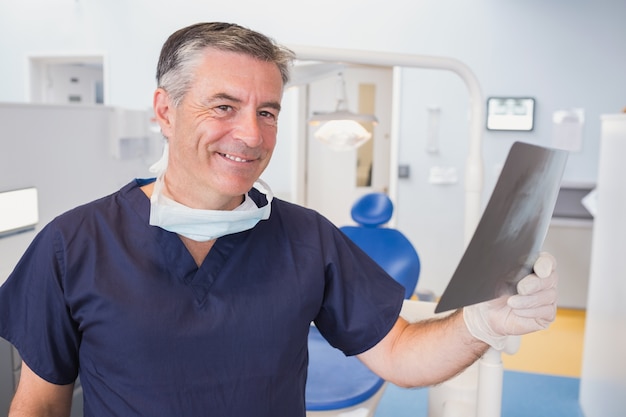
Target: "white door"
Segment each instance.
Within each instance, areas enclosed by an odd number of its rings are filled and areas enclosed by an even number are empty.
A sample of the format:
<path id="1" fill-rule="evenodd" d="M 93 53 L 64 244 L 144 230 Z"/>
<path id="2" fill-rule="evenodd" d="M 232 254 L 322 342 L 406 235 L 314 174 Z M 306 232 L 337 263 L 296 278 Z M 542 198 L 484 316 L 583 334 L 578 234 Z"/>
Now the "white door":
<path id="1" fill-rule="evenodd" d="M 105 94 L 103 57 L 95 55 L 75 56 L 33 56 L 29 57 L 30 81 L 30 101 L 34 103 L 77 104 L 92 105 L 105 103 Z"/>
<path id="2" fill-rule="evenodd" d="M 339 226 L 353 223 L 350 216 L 351 207 L 356 199 L 369 192 L 388 192 L 390 177 L 390 149 L 393 69 L 389 68 L 349 67 L 342 71 L 346 88 L 346 96 L 349 110 L 356 113 L 374 113 L 378 120 L 375 126 L 365 126 L 368 130 L 372 129 L 372 139 L 356 150 L 342 151 L 334 151 L 313 137 L 317 127 L 313 126 L 308 127 L 306 177 L 306 206 L 317 210 Z M 309 116 L 318 111 L 327 112 L 335 110 L 338 93 L 336 75 L 311 83 L 308 90 L 309 94 L 308 109 Z"/>

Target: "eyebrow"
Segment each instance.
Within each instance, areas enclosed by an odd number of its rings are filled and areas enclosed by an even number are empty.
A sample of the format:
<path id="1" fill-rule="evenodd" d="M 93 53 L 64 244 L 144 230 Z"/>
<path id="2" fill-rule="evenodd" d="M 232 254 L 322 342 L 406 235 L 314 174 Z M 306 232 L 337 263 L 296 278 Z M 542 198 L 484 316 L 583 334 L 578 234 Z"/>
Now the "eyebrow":
<path id="1" fill-rule="evenodd" d="M 225 100 L 230 101 L 237 103 L 241 103 L 242 101 L 241 99 L 237 98 L 226 93 L 217 93 L 209 98 L 209 102 L 221 100 Z M 279 102 L 271 101 L 261 103 L 260 108 L 268 107 L 280 111 L 281 109 L 281 105 Z"/>

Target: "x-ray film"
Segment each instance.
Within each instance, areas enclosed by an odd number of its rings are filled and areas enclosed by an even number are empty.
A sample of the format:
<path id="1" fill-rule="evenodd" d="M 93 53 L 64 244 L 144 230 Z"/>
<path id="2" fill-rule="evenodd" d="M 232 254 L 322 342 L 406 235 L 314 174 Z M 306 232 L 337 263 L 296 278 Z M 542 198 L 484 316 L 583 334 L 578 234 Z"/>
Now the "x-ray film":
<path id="1" fill-rule="evenodd" d="M 521 279 L 532 271 L 532 267 L 540 252 L 551 220 L 568 154 L 568 151 L 545 148 L 516 141 L 511 148 L 493 192 L 471 240 L 459 264 L 437 306 L 434 312 L 442 312 L 493 299 L 503 295 L 511 295 L 517 293 L 516 286 Z"/>

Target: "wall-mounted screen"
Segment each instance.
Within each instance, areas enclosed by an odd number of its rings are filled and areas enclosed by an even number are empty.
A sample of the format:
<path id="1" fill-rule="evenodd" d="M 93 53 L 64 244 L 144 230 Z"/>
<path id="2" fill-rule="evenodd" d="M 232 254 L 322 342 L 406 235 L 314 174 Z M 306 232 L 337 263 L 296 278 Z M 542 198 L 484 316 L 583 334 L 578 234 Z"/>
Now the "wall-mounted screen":
<path id="1" fill-rule="evenodd" d="M 535 100 L 532 98 L 518 97 L 492 97 L 487 100 L 487 130 L 531 131 L 534 126 L 534 116 Z"/>
<path id="2" fill-rule="evenodd" d="M 0 193 L 0 238 L 16 233 L 32 229 L 35 227 L 39 220 L 38 209 L 38 193 L 35 187 L 21 189 L 1 192 Z"/>

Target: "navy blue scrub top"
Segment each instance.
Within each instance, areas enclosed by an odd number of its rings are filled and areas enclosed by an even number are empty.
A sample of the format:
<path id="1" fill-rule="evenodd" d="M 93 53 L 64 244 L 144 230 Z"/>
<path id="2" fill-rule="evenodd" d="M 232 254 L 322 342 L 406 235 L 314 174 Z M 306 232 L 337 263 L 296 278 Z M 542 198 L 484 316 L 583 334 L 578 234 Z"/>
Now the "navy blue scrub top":
<path id="1" fill-rule="evenodd" d="M 329 342 L 350 356 L 366 351 L 382 339 L 396 322 L 405 290 L 323 217 L 313 211 L 274 198 L 271 216 L 251 230 L 219 238 L 199 268 L 177 235 L 148 224 L 150 201 L 139 188 L 152 180 L 135 180 L 114 194 L 72 210 L 56 218 L 39 233 L 0 291 L 0 335 L 14 344 L 29 367 L 41 377 L 55 384 L 70 384 L 80 374 L 84 395 L 85 416 L 247 416 L 289 417 L 304 416 L 304 390 L 307 362 L 307 335 L 312 320 Z M 260 192 L 249 192 L 258 204 L 267 204 Z"/>

